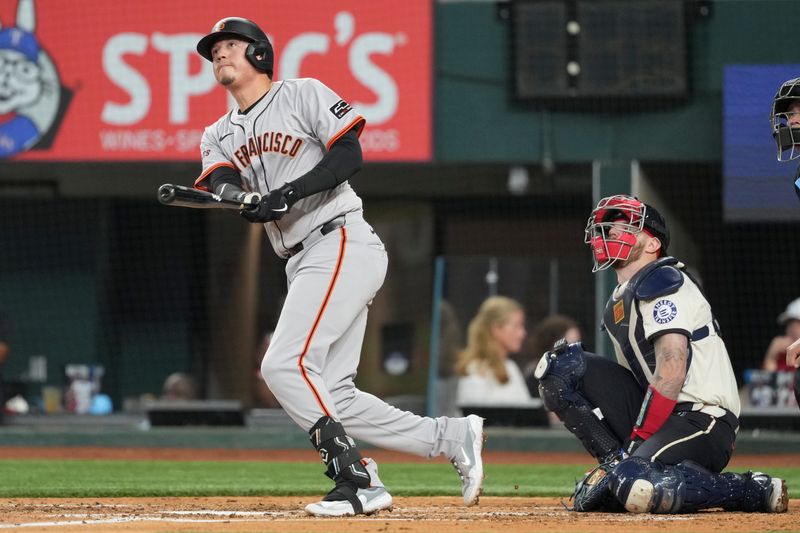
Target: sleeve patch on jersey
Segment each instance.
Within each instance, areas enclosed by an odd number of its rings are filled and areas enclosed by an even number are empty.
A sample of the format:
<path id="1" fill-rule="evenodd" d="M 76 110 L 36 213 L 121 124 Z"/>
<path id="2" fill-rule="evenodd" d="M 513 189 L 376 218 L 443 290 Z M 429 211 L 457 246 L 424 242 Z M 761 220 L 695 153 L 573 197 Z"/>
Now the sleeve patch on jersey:
<path id="1" fill-rule="evenodd" d="M 659 324 L 665 324 L 673 320 L 677 314 L 677 307 L 675 303 L 670 300 L 663 299 L 656 302 L 653 312 L 653 319 Z"/>
<path id="2" fill-rule="evenodd" d="M 340 119 L 346 115 L 352 108 L 348 103 L 343 100 L 340 100 L 335 104 L 331 107 L 329 109 L 334 116 L 338 119 Z"/>

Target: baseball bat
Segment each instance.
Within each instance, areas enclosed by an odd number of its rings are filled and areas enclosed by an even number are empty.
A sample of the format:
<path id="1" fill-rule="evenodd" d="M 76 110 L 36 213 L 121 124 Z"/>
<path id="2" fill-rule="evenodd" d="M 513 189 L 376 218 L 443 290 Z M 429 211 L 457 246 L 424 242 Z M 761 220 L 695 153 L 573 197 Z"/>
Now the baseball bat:
<path id="1" fill-rule="evenodd" d="M 163 205 L 207 209 L 213 208 L 232 209 L 242 209 L 250 205 L 254 205 L 258 202 L 257 197 L 247 200 L 225 197 L 212 193 L 184 186 L 172 184 L 164 184 L 158 188 L 158 199 Z"/>

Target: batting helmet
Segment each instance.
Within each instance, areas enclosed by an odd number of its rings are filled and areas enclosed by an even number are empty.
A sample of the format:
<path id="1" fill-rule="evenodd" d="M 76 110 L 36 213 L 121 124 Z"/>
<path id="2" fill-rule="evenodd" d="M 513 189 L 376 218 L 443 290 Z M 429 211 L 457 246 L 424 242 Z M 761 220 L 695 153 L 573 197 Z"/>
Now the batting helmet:
<path id="1" fill-rule="evenodd" d="M 267 73 L 271 78 L 273 74 L 274 50 L 265 33 L 252 21 L 238 17 L 226 17 L 215 23 L 210 33 L 199 41 L 196 48 L 198 53 L 207 60 L 213 61 L 211 51 L 214 43 L 221 39 L 230 38 L 236 38 L 244 40 L 250 43 L 246 50 L 245 55 L 249 62 L 258 70 Z M 257 56 L 261 56 L 260 60 Z"/>
<path id="2" fill-rule="evenodd" d="M 783 83 L 779 88 L 774 97 L 770 118 L 772 126 L 772 134 L 777 144 L 778 156 L 779 161 L 791 160 L 800 157 L 800 131 L 790 123 L 789 106 L 795 102 L 800 102 L 800 78 L 794 78 Z"/>

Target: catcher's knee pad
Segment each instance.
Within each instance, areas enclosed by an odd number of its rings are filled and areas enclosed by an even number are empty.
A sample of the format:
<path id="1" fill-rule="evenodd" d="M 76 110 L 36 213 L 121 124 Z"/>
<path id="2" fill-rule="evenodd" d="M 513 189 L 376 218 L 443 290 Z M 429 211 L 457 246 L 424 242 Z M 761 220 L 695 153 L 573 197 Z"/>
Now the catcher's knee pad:
<path id="1" fill-rule="evenodd" d="M 370 476 L 362 461 L 362 457 L 353 439 L 347 435 L 341 423 L 327 416 L 322 416 L 309 431 L 310 439 L 327 469 L 325 474 L 336 482 L 337 486 L 346 484 L 352 488 L 367 488 L 370 484 Z"/>
<path id="2" fill-rule="evenodd" d="M 680 480 L 675 476 L 671 476 L 665 472 L 660 464 L 636 456 L 621 460 L 608 475 L 610 489 L 615 498 L 620 502 L 627 511 L 634 513 L 669 513 L 680 507 L 680 486 Z"/>
<path id="3" fill-rule="evenodd" d="M 601 463 L 609 462 L 619 455 L 622 444 L 602 418 L 602 414 L 584 397 L 580 390 L 580 382 L 586 370 L 586 355 L 580 343 L 575 343 L 568 345 L 564 344 L 543 355 L 536 368 L 535 375 L 539 381 L 539 392 L 546 408 L 556 414 L 570 431 L 577 436 L 587 450 Z"/>
<path id="4" fill-rule="evenodd" d="M 772 478 L 764 474 L 750 472 L 746 474 L 730 473 L 714 473 L 687 459 L 676 465 L 665 465 L 638 457 L 631 457 L 620 462 L 609 475 L 609 486 L 613 494 L 629 512 L 682 513 L 717 507 L 744 512 L 770 511 L 770 498 L 773 489 Z"/>

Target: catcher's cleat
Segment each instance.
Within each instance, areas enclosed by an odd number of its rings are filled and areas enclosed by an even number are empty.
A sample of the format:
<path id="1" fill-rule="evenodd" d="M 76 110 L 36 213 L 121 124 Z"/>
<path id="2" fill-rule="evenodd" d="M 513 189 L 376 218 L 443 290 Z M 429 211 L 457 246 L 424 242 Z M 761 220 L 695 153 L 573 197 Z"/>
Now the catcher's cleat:
<path id="1" fill-rule="evenodd" d="M 476 505 L 482 492 L 482 487 L 484 475 L 481 453 L 486 436 L 483 432 L 483 418 L 476 415 L 468 415 L 466 419 L 468 426 L 465 440 L 450 460 L 462 480 L 462 492 L 465 506 Z"/>
<path id="2" fill-rule="evenodd" d="M 769 476 L 755 471 L 752 476 L 754 479 L 761 478 L 760 483 L 764 488 L 765 496 L 762 511 L 772 513 L 785 513 L 788 509 L 788 490 L 786 482 L 779 478 Z"/>
<path id="3" fill-rule="evenodd" d="M 377 465 L 373 459 L 365 458 L 365 467 L 370 476 L 371 481 L 369 487 L 355 490 L 345 485 L 335 487 L 323 500 L 306 506 L 305 510 L 307 514 L 319 517 L 329 517 L 352 516 L 359 514 L 370 515 L 382 510 L 391 509 L 393 501 L 391 496 L 379 479 Z"/>

